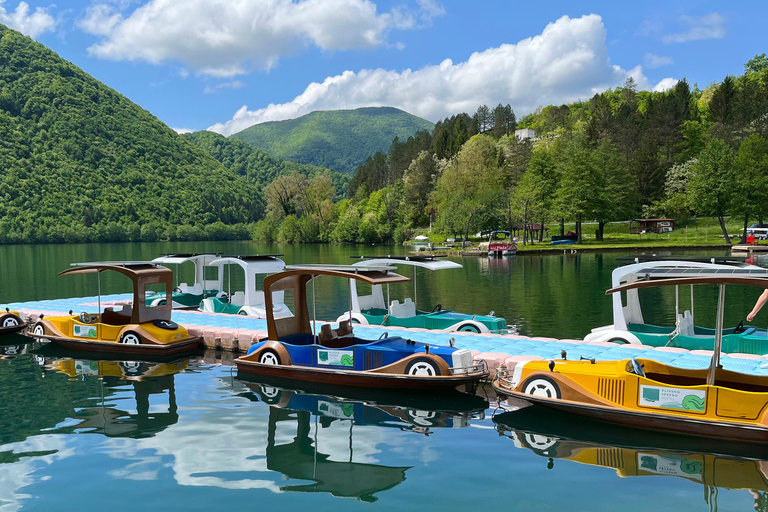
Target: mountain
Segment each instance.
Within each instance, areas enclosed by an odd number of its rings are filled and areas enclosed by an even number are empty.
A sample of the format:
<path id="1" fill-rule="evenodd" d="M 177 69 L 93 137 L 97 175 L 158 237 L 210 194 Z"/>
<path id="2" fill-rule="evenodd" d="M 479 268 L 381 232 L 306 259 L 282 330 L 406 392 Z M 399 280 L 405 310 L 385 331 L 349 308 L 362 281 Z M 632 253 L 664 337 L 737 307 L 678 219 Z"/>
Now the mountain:
<path id="1" fill-rule="evenodd" d="M 428 121 L 398 109 L 389 107 L 368 107 L 351 110 L 317 111 L 295 119 L 257 124 L 230 136 L 266 151 L 277 158 L 325 167 L 347 174 L 352 174 L 355 168 L 376 152 L 388 150 L 394 138 L 406 139 L 421 130 L 433 131 L 434 124 Z"/>
<path id="2" fill-rule="evenodd" d="M 346 195 L 349 183 L 349 176 L 321 167 L 282 160 L 274 158 L 264 151 L 239 140 L 225 137 L 210 131 L 199 131 L 183 135 L 187 140 L 203 149 L 229 169 L 247 178 L 249 182 L 257 184 L 264 187 L 279 176 L 296 172 L 310 178 L 319 173 L 329 173 L 340 197 Z"/>
<path id="3" fill-rule="evenodd" d="M 248 236 L 246 224 L 261 219 L 264 211 L 263 195 L 257 183 L 226 167 L 202 149 L 187 141 L 145 110 L 40 44 L 0 24 L 0 206 L 0 243 L 222 238 Z"/>

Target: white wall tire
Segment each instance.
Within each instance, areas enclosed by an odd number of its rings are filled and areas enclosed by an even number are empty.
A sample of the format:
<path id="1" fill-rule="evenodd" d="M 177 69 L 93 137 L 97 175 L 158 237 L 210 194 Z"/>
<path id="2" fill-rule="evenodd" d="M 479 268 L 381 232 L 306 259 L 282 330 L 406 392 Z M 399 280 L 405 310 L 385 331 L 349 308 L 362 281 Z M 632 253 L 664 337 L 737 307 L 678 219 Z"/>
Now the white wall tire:
<path id="1" fill-rule="evenodd" d="M 120 341 L 121 344 L 132 345 L 141 345 L 141 338 L 136 333 L 132 332 L 126 332 L 121 336 Z"/>
<path id="2" fill-rule="evenodd" d="M 44 325 L 40 323 L 38 323 L 34 326 L 33 333 L 34 335 L 39 336 L 43 336 L 46 334 Z"/>
<path id="3" fill-rule="evenodd" d="M 425 358 L 417 358 L 408 363 L 405 370 L 405 375 L 428 377 L 437 376 L 441 376 L 440 370 L 432 360 Z"/>
<path id="4" fill-rule="evenodd" d="M 266 349 L 259 355 L 258 360 L 259 364 L 270 365 L 279 365 L 281 364 L 279 355 L 275 351 L 271 349 Z"/>
<path id="5" fill-rule="evenodd" d="M 548 377 L 539 376 L 533 377 L 526 381 L 523 387 L 523 393 L 534 396 L 548 398 L 560 399 L 561 395 L 559 387 L 553 380 Z"/>
<path id="6" fill-rule="evenodd" d="M 19 318 L 14 315 L 8 315 L 2 322 L 2 327 L 16 327 L 22 324 Z"/>

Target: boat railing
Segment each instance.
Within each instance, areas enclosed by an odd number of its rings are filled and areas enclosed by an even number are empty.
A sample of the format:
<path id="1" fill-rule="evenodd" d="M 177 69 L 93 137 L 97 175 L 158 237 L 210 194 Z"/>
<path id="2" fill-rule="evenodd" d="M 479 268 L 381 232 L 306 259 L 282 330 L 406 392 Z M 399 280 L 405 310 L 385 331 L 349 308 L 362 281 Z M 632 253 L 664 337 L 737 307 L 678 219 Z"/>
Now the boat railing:
<path id="1" fill-rule="evenodd" d="M 451 370 L 454 375 L 458 375 L 469 374 L 479 372 L 488 372 L 488 366 L 486 360 L 481 360 L 476 363 L 470 366 L 456 367 L 451 367 Z"/>

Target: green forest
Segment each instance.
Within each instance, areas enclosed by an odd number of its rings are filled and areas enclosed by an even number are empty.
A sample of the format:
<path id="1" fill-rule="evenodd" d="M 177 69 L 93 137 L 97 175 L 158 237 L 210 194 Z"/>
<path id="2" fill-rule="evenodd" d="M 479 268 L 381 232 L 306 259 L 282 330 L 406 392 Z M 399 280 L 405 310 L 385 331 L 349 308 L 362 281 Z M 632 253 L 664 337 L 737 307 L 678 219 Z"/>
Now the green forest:
<path id="1" fill-rule="evenodd" d="M 295 119 L 261 123 L 234 134 L 229 138 L 241 140 L 278 158 L 295 162 L 320 166 L 349 175 L 371 155 L 378 151 L 386 151 L 394 137 L 406 138 L 420 130 L 433 130 L 433 123 L 398 109 L 389 107 L 368 107 L 350 110 L 315 111 Z"/>
<path id="2" fill-rule="evenodd" d="M 583 221 L 597 222 L 596 239 L 601 241 L 606 223 L 640 217 L 667 216 L 683 220 L 692 216 L 710 216 L 718 218 L 726 242 L 730 242 L 724 220 L 728 216 L 742 220 L 745 227 L 750 221 L 768 219 L 768 58 L 762 53 L 745 64 L 743 75 L 729 76 L 702 89 L 684 79 L 665 92 L 639 91 L 631 78 L 622 86 L 573 104 L 542 107 L 518 120 L 510 105 L 480 106 L 474 114 L 462 113 L 437 123 L 432 132 L 422 131 L 403 141 L 395 138 L 387 153 L 377 152 L 356 169 L 352 177 L 348 198 L 327 206 L 320 219 L 315 206 L 304 203 L 299 192 L 289 194 L 298 208 L 280 208 L 285 201 L 267 193 L 267 216 L 254 232 L 257 240 L 363 242 L 398 242 L 406 239 L 413 228 L 431 225 L 439 234 L 465 236 L 479 231 L 534 224 L 574 222 L 581 241 Z M 535 128 L 536 139 L 517 140 L 514 129 Z"/>

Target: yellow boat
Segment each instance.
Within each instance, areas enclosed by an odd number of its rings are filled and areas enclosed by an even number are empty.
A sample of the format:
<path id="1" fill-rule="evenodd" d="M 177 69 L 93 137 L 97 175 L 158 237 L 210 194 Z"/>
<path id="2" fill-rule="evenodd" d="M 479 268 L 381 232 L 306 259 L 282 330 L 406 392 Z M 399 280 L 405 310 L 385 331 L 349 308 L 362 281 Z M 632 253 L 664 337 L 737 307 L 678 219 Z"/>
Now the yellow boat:
<path id="1" fill-rule="evenodd" d="M 630 359 L 618 361 L 568 360 L 532 361 L 517 365 L 512 372 L 502 369 L 493 384 L 495 390 L 502 396 L 525 400 L 530 403 L 602 421 L 645 429 L 739 441 L 768 443 L 768 378 L 724 370 L 720 362 L 722 340 L 725 288 L 728 283 L 768 288 L 768 278 L 750 276 L 748 271 L 740 273 L 738 268 L 731 274 L 714 276 L 700 273 L 687 277 L 646 279 L 625 284 L 607 291 L 613 293 L 644 287 L 715 284 L 719 290 L 713 355 L 708 369 L 681 369 L 646 359 Z"/>
<path id="2" fill-rule="evenodd" d="M 171 304 L 149 305 L 144 298 L 158 287 L 164 288 L 167 297 L 172 293 L 172 270 L 150 262 L 115 263 L 116 262 L 75 264 L 58 275 L 96 274 L 98 285 L 98 310 L 95 314 L 84 311 L 76 315 L 52 317 L 41 317 L 33 326 L 31 334 L 34 338 L 46 339 L 66 348 L 93 352 L 127 354 L 150 356 L 165 356 L 196 350 L 201 338 L 190 336 L 187 330 L 171 320 Z M 117 272 L 130 278 L 133 284 L 133 302 L 116 310 L 112 307 L 101 308 L 100 275 L 106 271 Z"/>
<path id="3" fill-rule="evenodd" d="M 28 324 L 23 318 L 19 311 L 12 311 L 6 307 L 4 312 L 0 315 L 0 335 L 21 332 Z"/>

